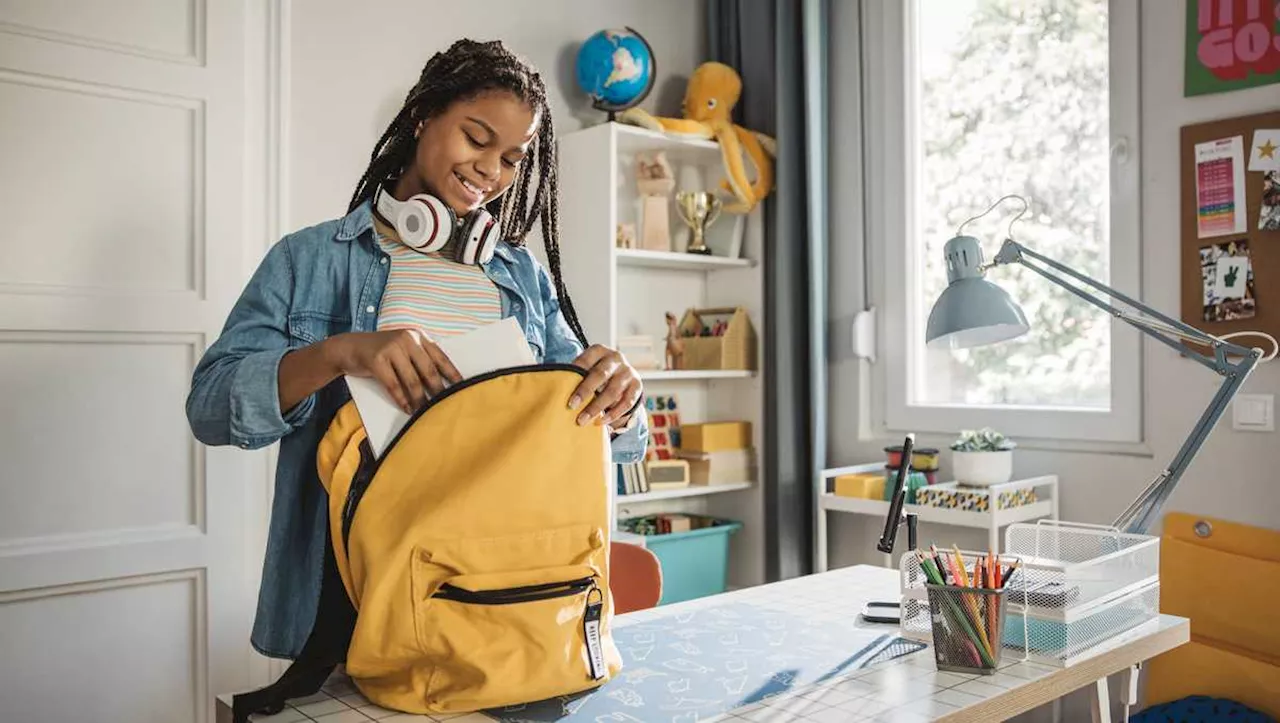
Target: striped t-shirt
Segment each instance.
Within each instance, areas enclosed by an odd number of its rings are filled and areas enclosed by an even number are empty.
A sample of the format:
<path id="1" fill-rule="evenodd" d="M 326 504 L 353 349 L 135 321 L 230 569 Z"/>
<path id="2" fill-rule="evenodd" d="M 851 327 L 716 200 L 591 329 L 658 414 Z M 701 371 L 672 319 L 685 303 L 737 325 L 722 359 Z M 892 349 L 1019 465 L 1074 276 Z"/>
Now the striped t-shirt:
<path id="1" fill-rule="evenodd" d="M 395 232 L 381 223 L 375 222 L 379 246 L 390 256 L 390 270 L 377 321 L 377 329 L 414 328 L 424 331 L 428 336 L 439 337 L 462 334 L 485 324 L 500 320 L 501 308 L 498 289 L 479 266 L 460 263 L 451 258 L 451 248 L 424 254 L 402 244 L 395 236 Z"/>

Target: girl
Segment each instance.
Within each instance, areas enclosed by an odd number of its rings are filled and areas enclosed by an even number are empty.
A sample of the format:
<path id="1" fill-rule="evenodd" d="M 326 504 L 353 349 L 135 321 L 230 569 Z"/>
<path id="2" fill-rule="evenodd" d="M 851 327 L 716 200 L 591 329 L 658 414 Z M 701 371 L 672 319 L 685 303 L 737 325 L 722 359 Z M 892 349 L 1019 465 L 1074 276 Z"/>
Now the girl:
<path id="1" fill-rule="evenodd" d="M 401 109 L 374 147 L 369 166 L 357 184 L 346 216 L 289 234 L 270 249 L 234 307 L 221 334 L 196 367 L 186 409 L 192 432 L 204 444 L 258 448 L 280 441 L 272 516 L 252 641 L 258 652 L 275 657 L 296 657 L 313 625 L 327 540 L 325 499 L 315 469 L 316 446 L 338 408 L 350 397 L 342 375 L 374 378 L 408 413 L 461 376 L 433 339 L 513 315 L 539 361 L 573 363 L 588 373 L 566 404 L 581 411 L 577 423 L 609 425 L 615 462 L 639 461 L 647 436 L 638 374 L 616 350 L 588 344 L 561 278 L 558 246 L 556 148 L 546 89 L 539 74 L 497 42 L 461 40 L 429 60 Z M 453 214 L 462 228 L 491 214 L 501 235 L 489 258 L 462 258 L 457 252 L 461 237 L 425 253 L 405 245 L 391 209 L 420 193 L 436 197 L 439 215 Z M 538 222 L 550 263 L 550 275 L 523 244 Z"/>

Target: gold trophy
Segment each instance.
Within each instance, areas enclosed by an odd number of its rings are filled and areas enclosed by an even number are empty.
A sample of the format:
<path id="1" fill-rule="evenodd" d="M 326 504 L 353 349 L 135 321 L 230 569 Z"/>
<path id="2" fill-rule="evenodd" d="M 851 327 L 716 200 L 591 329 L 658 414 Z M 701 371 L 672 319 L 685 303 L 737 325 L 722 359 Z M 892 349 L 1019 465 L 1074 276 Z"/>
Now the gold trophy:
<path id="1" fill-rule="evenodd" d="M 686 251 L 692 254 L 711 255 L 711 250 L 705 244 L 705 229 L 719 217 L 723 203 L 715 193 L 707 191 L 679 191 L 676 196 L 677 208 L 682 219 L 693 231 Z"/>

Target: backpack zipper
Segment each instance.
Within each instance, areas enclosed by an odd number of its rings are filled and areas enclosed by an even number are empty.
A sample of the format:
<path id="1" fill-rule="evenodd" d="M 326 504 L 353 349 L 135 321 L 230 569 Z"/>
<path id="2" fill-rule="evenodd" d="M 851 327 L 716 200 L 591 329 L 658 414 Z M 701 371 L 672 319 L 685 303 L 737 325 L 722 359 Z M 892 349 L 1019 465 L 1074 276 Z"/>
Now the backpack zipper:
<path id="1" fill-rule="evenodd" d="M 472 591 L 445 583 L 431 596 L 439 599 L 470 604 L 493 605 L 524 603 L 576 595 L 596 587 L 594 575 L 575 580 L 483 591 Z"/>
<path id="2" fill-rule="evenodd" d="M 421 415 L 446 398 L 470 386 L 505 375 L 533 371 L 574 371 L 585 378 L 587 372 L 574 364 L 545 363 L 497 369 L 468 378 L 432 397 L 409 418 L 387 446 L 380 458 L 374 458 L 367 439 L 360 444 L 361 460 L 348 491 L 342 512 L 342 541 L 344 553 L 349 556 L 349 532 L 357 509 L 362 498 L 381 465 L 407 431 Z"/>
<path id="3" fill-rule="evenodd" d="M 515 604 L 577 595 L 586 592 L 582 618 L 582 632 L 587 654 L 587 674 L 592 681 L 601 681 L 608 673 L 601 634 L 601 625 L 604 597 L 594 575 L 575 580 L 484 591 L 471 591 L 444 582 L 431 598 L 470 604 L 491 605 Z"/>

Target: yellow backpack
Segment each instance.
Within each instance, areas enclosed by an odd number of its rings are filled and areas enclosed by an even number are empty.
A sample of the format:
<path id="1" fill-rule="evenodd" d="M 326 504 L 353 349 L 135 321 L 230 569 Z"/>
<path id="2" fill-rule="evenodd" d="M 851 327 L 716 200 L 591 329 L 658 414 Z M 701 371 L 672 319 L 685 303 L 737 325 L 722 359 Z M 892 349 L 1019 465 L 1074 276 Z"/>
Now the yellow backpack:
<path id="1" fill-rule="evenodd" d="M 338 411 L 317 449 L 317 469 L 328 496 L 330 543 L 316 624 L 300 656 L 275 685 L 234 698 L 236 721 L 253 712 L 280 710 L 285 700 L 313 694 L 340 661 L 359 690 L 378 706 L 413 713 L 456 713 L 512 705 L 581 692 L 604 684 L 622 667 L 611 633 L 613 607 L 609 579 L 611 457 L 607 432 L 597 425 L 578 426 L 566 402 L 585 372 L 573 365 L 549 364 L 505 369 L 467 379 L 431 400 L 411 419 L 376 461 L 353 402 Z"/>

